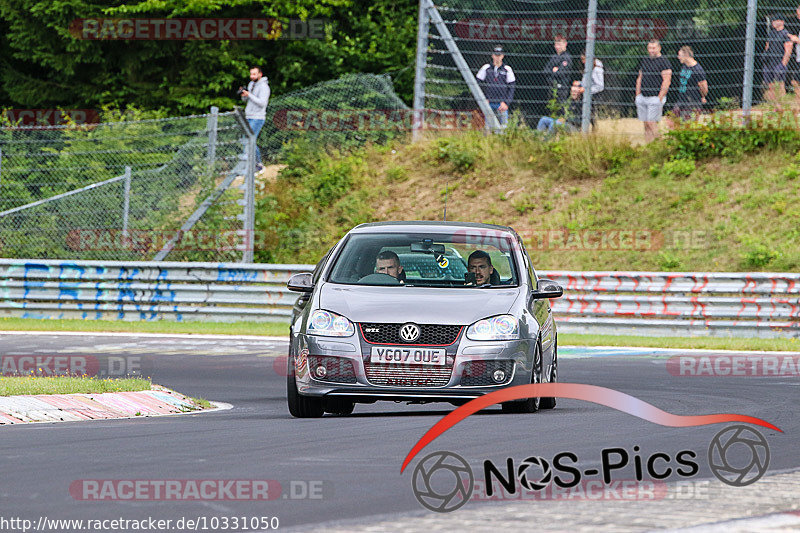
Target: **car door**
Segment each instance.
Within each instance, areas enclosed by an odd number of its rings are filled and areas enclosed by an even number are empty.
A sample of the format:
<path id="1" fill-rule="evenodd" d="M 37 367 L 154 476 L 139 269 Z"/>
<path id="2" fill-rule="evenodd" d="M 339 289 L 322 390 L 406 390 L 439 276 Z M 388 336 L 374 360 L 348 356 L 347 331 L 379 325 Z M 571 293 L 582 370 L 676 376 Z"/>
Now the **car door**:
<path id="1" fill-rule="evenodd" d="M 552 362 L 555 346 L 555 331 L 550 302 L 548 299 L 530 299 L 532 291 L 536 291 L 538 287 L 538 279 L 529 256 L 519 236 L 517 234 L 517 242 L 520 247 L 530 281 L 530 291 L 528 295 L 528 310 L 534 317 L 539 325 L 545 371 L 549 371 L 549 366 Z"/>

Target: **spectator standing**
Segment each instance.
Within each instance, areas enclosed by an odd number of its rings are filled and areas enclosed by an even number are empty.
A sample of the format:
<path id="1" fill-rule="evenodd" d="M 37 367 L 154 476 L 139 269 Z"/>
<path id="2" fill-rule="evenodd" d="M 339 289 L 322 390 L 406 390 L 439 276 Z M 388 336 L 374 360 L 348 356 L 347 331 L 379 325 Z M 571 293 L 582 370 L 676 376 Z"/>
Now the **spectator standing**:
<path id="1" fill-rule="evenodd" d="M 671 81 L 672 71 L 670 62 L 661 55 L 661 48 L 659 40 L 653 39 L 647 44 L 648 57 L 643 58 L 640 63 L 638 76 L 636 82 L 636 94 L 635 101 L 639 120 L 644 123 L 645 139 L 647 143 L 653 140 L 658 136 L 658 123 L 661 119 L 664 105 Z"/>
<path id="2" fill-rule="evenodd" d="M 270 95 L 270 90 L 267 77 L 263 75 L 263 70 L 259 66 L 255 66 L 250 69 L 250 81 L 248 84 L 247 89 L 241 92 L 241 100 L 246 101 L 245 116 L 256 138 L 256 140 L 265 122 L 266 116 L 266 110 Z M 256 141 L 256 158 L 257 170 L 263 169 L 260 150 Z"/>
<path id="3" fill-rule="evenodd" d="M 788 67 L 787 77 L 792 86 L 796 102 L 800 108 L 800 5 L 795 9 L 795 15 L 785 22 L 785 28 L 789 34 L 790 39 L 795 43 L 795 53 L 790 56 Z"/>
<path id="4" fill-rule="evenodd" d="M 505 126 L 508 121 L 508 113 L 509 107 L 513 100 L 516 79 L 511 67 L 504 63 L 504 50 L 500 45 L 493 47 L 492 56 L 492 63 L 483 65 L 479 70 L 476 76 L 492 110 L 496 113 L 500 126 Z"/>
<path id="5" fill-rule="evenodd" d="M 595 57 L 591 75 L 591 86 L 590 91 L 593 97 L 593 101 L 605 89 L 604 82 L 604 66 L 601 60 Z M 581 55 L 581 61 L 584 66 L 586 62 L 586 55 L 585 51 Z"/>
<path id="6" fill-rule="evenodd" d="M 703 67 L 695 60 L 693 50 L 688 46 L 684 46 L 678 52 L 678 59 L 681 65 L 679 76 L 678 98 L 673 110 L 680 119 L 688 119 L 694 114 L 698 114 L 702 111 L 702 107 L 707 101 L 709 87 Z"/>
<path id="7" fill-rule="evenodd" d="M 590 90 L 592 97 L 591 120 L 592 127 L 595 127 L 595 107 L 599 100 L 605 88 L 604 81 L 604 66 L 601 60 L 595 57 L 593 67 L 591 73 L 591 85 Z M 581 55 L 581 61 L 585 68 L 586 60 L 586 53 L 585 50 Z M 579 83 L 582 88 L 582 80 Z"/>
<path id="8" fill-rule="evenodd" d="M 544 71 L 548 84 L 555 89 L 556 99 L 559 105 L 564 105 L 569 97 L 572 74 L 572 57 L 567 50 L 567 39 L 561 34 L 555 36 L 554 41 L 554 48 L 556 53 L 552 56 L 544 67 Z"/>
<path id="9" fill-rule="evenodd" d="M 792 52 L 793 42 L 789 33 L 786 29 L 783 16 L 776 13 L 771 16 L 771 27 L 768 31 L 767 40 L 765 47 L 763 66 L 763 80 L 766 87 L 765 100 L 774 101 L 783 97 L 785 93 L 785 82 L 790 58 Z"/>

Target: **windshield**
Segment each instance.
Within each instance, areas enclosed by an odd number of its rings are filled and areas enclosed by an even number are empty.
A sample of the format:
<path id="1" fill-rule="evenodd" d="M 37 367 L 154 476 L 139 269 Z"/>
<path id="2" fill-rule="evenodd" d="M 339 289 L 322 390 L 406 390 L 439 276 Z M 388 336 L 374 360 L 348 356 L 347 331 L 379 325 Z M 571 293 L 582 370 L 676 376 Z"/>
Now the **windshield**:
<path id="1" fill-rule="evenodd" d="M 429 287 L 479 287 L 514 286 L 518 285 L 517 269 L 513 254 L 512 237 L 503 235 L 493 238 L 491 243 L 474 244 L 462 234 L 435 234 L 382 233 L 378 234 L 353 234 L 348 238 L 331 271 L 328 282 L 361 285 L 397 285 Z"/>

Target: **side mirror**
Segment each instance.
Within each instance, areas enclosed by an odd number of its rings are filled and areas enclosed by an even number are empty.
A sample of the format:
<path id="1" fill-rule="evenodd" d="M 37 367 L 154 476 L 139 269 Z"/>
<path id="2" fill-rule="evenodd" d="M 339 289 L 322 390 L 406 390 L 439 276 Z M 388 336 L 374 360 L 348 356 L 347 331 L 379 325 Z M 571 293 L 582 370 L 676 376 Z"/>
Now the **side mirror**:
<path id="1" fill-rule="evenodd" d="M 538 282 L 537 291 L 532 294 L 531 299 L 545 299 L 558 298 L 563 295 L 563 288 L 554 281 L 547 279 L 540 279 Z"/>
<path id="2" fill-rule="evenodd" d="M 295 274 L 288 279 L 287 288 L 292 291 L 307 293 L 309 293 L 313 291 L 312 273 L 306 272 Z"/>

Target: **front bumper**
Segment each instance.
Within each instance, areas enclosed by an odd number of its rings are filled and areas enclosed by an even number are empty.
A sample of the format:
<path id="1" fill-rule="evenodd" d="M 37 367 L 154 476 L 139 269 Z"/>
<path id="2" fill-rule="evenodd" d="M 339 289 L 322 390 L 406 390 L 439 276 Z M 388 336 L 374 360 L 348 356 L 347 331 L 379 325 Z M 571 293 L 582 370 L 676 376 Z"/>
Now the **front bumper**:
<path id="1" fill-rule="evenodd" d="M 526 339 L 511 341 L 471 341 L 462 335 L 458 341 L 446 348 L 446 368 L 433 366 L 380 364 L 380 379 L 376 378 L 375 364 L 370 364 L 370 346 L 355 335 L 347 339 L 332 339 L 301 335 L 299 345 L 306 355 L 301 362 L 305 367 L 296 372 L 298 391 L 304 395 L 320 397 L 325 396 L 350 397 L 357 401 L 391 400 L 400 401 L 448 401 L 469 400 L 506 387 L 530 383 L 535 340 Z M 498 384 L 494 379 L 494 371 L 502 368 L 506 377 Z M 326 377 L 320 377 L 314 370 L 321 365 L 326 366 Z M 391 378 L 395 368 L 397 377 Z M 429 379 L 425 375 L 437 377 Z"/>

